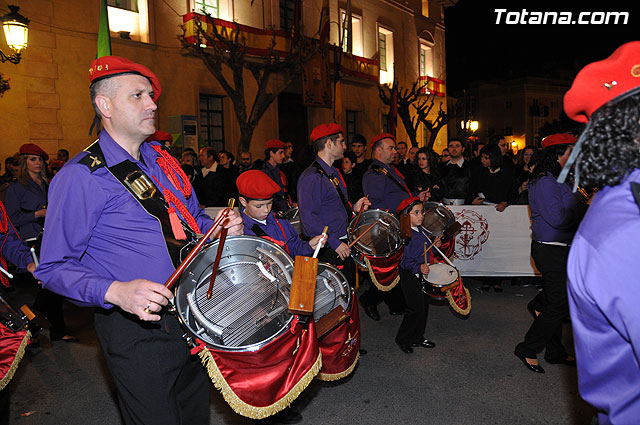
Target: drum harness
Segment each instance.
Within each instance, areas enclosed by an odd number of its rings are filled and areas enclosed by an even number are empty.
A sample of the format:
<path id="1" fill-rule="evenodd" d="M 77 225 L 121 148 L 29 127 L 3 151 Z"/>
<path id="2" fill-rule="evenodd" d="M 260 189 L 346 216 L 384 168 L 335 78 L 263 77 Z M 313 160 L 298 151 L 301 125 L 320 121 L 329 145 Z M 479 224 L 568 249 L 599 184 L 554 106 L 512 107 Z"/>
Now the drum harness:
<path id="1" fill-rule="evenodd" d="M 335 188 L 337 192 L 347 215 L 347 219 L 352 218 L 354 214 L 351 203 L 346 199 L 340 187 L 340 179 L 346 188 L 346 184 L 343 179 L 339 171 L 338 172 L 339 179 L 335 177 L 328 175 L 317 161 L 317 160 L 311 165 L 316 168 L 317 173 L 327 178 Z"/>
<path id="2" fill-rule="evenodd" d="M 383 167 L 381 167 L 375 164 L 371 164 L 371 171 L 377 174 L 381 174 L 387 177 L 397 185 L 404 191 L 408 192 L 409 196 L 412 196 L 411 192 L 408 187 L 404 184 L 395 179 L 387 169 Z"/>

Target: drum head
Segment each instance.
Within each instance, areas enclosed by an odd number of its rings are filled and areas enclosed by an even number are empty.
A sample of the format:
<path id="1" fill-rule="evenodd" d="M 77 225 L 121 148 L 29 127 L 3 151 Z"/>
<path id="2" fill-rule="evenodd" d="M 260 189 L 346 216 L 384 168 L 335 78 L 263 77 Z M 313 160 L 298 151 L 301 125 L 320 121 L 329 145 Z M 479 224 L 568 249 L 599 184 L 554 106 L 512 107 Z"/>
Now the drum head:
<path id="1" fill-rule="evenodd" d="M 422 225 L 430 236 L 436 237 L 444 234 L 445 230 L 455 222 L 455 216 L 451 210 L 443 204 L 436 202 L 425 202 L 424 207 L 425 214 Z"/>
<path id="2" fill-rule="evenodd" d="M 400 232 L 400 221 L 393 215 L 383 210 L 375 209 L 365 211 L 361 214 L 360 219 L 354 218 L 349 225 L 347 231 L 348 241 L 351 242 L 356 239 L 362 234 L 374 223 L 373 227 L 361 237 L 351 249 L 354 260 L 361 266 L 365 268 L 367 267 L 364 261 L 364 255 L 372 257 L 387 257 L 397 252 L 402 247 L 402 240 Z"/>
<path id="3" fill-rule="evenodd" d="M 333 310 L 338 307 L 342 307 L 344 311 L 347 311 L 351 301 L 351 290 L 345 277 L 335 266 L 327 263 L 318 263 L 313 315 L 316 322 Z"/>
<path id="4" fill-rule="evenodd" d="M 226 240 L 216 277 L 211 299 L 206 297 L 210 282 L 212 270 L 218 247 L 218 240 L 206 245 L 195 257 L 183 273 L 177 286 L 175 300 L 178 317 L 182 323 L 193 336 L 218 349 L 238 351 L 254 351 L 265 345 L 288 329 L 293 316 L 288 310 L 289 296 L 293 271 L 293 261 L 282 248 L 267 240 L 251 236 L 229 236 Z"/>
<path id="5" fill-rule="evenodd" d="M 450 284 L 454 282 L 458 279 L 459 275 L 458 271 L 453 267 L 447 264 L 443 263 L 437 263 L 429 265 L 430 270 L 428 275 L 426 279 L 429 284 L 439 287 L 443 287 Z"/>

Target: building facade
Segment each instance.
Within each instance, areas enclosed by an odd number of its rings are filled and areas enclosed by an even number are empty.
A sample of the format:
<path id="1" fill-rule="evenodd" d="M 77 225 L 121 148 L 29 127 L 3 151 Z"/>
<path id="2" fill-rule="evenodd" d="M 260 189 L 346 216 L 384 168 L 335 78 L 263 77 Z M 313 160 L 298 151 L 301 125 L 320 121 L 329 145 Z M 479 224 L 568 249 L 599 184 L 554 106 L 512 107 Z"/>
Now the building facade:
<path id="1" fill-rule="evenodd" d="M 438 83 L 440 97 L 446 109 L 444 93 L 445 69 L 443 6 L 439 1 L 399 0 L 354 0 L 349 2 L 333 0 L 303 0 L 301 4 L 302 30 L 305 36 L 317 38 L 322 7 L 328 4 L 330 20 L 330 43 L 338 46 L 347 15 L 351 16 L 351 35 L 346 37 L 347 64 L 377 64 L 379 74 L 374 78 L 364 78 L 357 73 L 343 76 L 336 99 L 341 98 L 340 110 L 304 105 L 301 81 L 293 82 L 266 111 L 253 135 L 251 148 L 254 158 L 262 156 L 266 139 L 277 138 L 291 141 L 299 148 L 306 144 L 310 130 L 318 124 L 335 120 L 346 128 L 349 136 L 359 132 L 369 139 L 384 129 L 389 108 L 379 100 L 377 84 L 397 80 L 406 88 L 422 76 L 425 87 Z M 74 154 L 86 147 L 96 136 L 87 134 L 94 114 L 90 103 L 87 72 L 91 62 L 96 56 L 100 6 L 100 0 L 14 0 L 23 15 L 30 19 L 28 46 L 19 65 L 4 63 L 1 72 L 11 78 L 11 88 L 0 100 L 0 115 L 3 121 L 0 154 L 2 159 L 14 154 L 23 143 L 36 143 L 52 155 L 62 147 Z M 196 116 L 201 144 L 236 153 L 240 133 L 231 102 L 218 82 L 199 59 L 186 55 L 178 38 L 185 14 L 204 11 L 220 19 L 261 30 L 290 28 L 295 17 L 296 0 L 108 0 L 112 53 L 146 65 L 156 73 L 162 85 L 162 94 L 158 102 L 157 128 L 175 133 L 175 128 L 170 128 L 170 117 Z M 251 100 L 255 83 L 247 73 L 247 102 Z M 404 128 L 398 123 L 398 140 L 405 138 Z M 6 13 L 8 2 L 0 0 L 0 13 Z M 446 144 L 446 130 L 437 143 Z"/>

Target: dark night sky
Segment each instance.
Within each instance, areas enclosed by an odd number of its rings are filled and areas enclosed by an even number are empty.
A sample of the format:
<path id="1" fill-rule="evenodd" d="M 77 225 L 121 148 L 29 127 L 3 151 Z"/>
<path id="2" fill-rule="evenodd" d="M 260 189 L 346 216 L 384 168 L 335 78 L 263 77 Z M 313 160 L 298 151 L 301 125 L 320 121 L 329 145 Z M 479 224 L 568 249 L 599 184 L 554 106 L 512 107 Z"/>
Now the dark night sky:
<path id="1" fill-rule="evenodd" d="M 588 63 L 606 58 L 620 45 L 631 40 L 640 40 L 640 8 L 631 7 L 635 2 L 612 0 L 604 2 L 530 1 L 460 0 L 457 5 L 445 9 L 447 72 L 447 91 L 451 93 L 465 87 L 472 80 L 515 77 L 526 74 L 535 75 L 558 76 L 558 69 L 569 69 L 569 77 L 573 78 L 579 69 Z M 628 24 L 608 25 L 521 25 L 506 25 L 503 13 L 502 24 L 496 24 L 497 14 L 494 9 L 505 9 L 509 12 L 520 12 L 525 8 L 528 12 L 571 11 L 575 19 L 580 12 L 629 12 Z"/>

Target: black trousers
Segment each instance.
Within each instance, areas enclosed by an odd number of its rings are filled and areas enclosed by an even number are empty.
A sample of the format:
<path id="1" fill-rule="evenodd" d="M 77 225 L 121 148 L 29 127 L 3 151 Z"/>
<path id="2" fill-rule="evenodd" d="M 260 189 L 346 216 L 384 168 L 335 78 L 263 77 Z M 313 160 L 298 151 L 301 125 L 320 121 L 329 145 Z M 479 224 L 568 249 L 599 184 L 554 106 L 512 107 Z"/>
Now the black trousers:
<path id="1" fill-rule="evenodd" d="M 209 410 L 210 382 L 202 365 L 196 356 L 191 356 L 187 345 L 182 338 L 183 332 L 175 316 L 165 314 L 160 322 L 142 322 L 132 316 L 115 308 L 110 311 L 98 310 L 95 316 L 95 326 L 105 359 L 115 384 L 122 416 L 124 424 L 136 424 L 197 425 L 209 423 Z"/>
<path id="2" fill-rule="evenodd" d="M 524 337 L 524 341 L 517 345 L 514 352 L 518 356 L 530 358 L 534 358 L 545 349 L 545 360 L 558 361 L 566 359 L 567 353 L 561 342 L 563 322 L 569 315 L 566 266 L 570 247 L 542 244 L 533 240 L 531 245 L 531 254 L 538 269 L 542 273 L 543 285 L 542 292 L 535 297 L 529 304 L 530 308 L 540 312 Z"/>
<path id="3" fill-rule="evenodd" d="M 403 319 L 399 328 L 395 339 L 400 344 L 409 344 L 421 342 L 425 339 L 424 335 L 427 322 L 430 302 L 428 296 L 422 291 L 422 287 L 420 279 L 410 272 L 400 268 L 400 286 L 407 306 L 410 312 L 404 314 Z"/>
<path id="4" fill-rule="evenodd" d="M 63 297 L 55 293 L 43 288 L 41 288 L 36 296 L 33 306 L 36 310 L 44 314 L 51 324 L 50 330 L 52 339 L 59 339 L 66 335 L 66 325 L 63 313 Z"/>
<path id="5" fill-rule="evenodd" d="M 373 282 L 370 282 L 367 290 L 362 295 L 362 300 L 365 304 L 372 305 L 376 305 L 383 300 L 390 310 L 399 311 L 405 307 L 405 302 L 403 292 L 399 284 L 389 291 L 385 292 L 377 288 Z"/>

